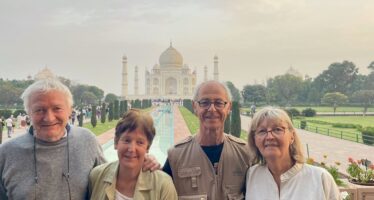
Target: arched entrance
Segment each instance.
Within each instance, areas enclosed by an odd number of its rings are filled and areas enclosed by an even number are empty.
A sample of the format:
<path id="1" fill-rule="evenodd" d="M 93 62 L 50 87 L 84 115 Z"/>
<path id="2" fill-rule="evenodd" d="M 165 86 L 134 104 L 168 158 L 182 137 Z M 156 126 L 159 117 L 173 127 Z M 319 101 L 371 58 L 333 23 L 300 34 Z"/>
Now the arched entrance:
<path id="1" fill-rule="evenodd" d="M 176 95 L 177 93 L 177 80 L 175 78 L 171 77 L 170 77 L 166 79 L 165 85 L 165 89 L 166 95 Z"/>

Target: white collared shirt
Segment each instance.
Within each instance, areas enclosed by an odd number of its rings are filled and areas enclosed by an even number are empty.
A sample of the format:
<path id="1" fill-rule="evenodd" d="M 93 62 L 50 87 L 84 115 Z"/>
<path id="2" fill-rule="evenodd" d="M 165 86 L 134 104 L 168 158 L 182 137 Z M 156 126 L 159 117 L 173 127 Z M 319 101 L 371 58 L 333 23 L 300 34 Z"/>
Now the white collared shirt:
<path id="1" fill-rule="evenodd" d="M 290 169 L 281 175 L 281 179 L 280 192 L 278 191 L 278 187 L 271 173 L 266 165 L 260 165 L 258 164 L 249 168 L 247 175 L 246 188 L 246 199 L 251 200 L 301 200 L 299 199 L 308 200 L 336 200 L 340 199 L 340 192 L 332 177 L 325 169 L 305 164 L 297 163 Z"/>

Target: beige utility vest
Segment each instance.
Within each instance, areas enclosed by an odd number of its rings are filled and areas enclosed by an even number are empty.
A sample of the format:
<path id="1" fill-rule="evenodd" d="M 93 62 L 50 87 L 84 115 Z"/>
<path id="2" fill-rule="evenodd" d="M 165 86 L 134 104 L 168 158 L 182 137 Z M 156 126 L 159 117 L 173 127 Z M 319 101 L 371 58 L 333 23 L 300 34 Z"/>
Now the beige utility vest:
<path id="1" fill-rule="evenodd" d="M 250 158 L 249 148 L 245 141 L 230 135 L 225 134 L 223 148 L 218 165 L 217 175 L 209 159 L 194 137 L 191 136 L 175 146 L 168 151 L 168 158 L 172 171 L 174 184 L 177 190 L 179 200 L 228 200 L 235 200 L 244 199 L 243 189 L 244 189 L 246 173 L 249 166 Z"/>

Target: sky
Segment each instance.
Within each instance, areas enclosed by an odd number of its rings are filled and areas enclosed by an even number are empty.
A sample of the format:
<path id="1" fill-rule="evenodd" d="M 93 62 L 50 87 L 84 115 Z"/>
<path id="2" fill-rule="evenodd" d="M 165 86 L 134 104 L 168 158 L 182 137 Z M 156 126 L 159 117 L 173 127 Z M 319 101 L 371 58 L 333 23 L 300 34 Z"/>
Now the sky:
<path id="1" fill-rule="evenodd" d="M 139 66 L 139 83 L 144 82 L 144 69 L 150 69 L 157 63 L 162 52 L 168 48 L 171 40 L 174 46 L 183 56 L 183 60 L 192 70 L 196 70 L 198 82 L 202 82 L 204 65 L 208 67 L 208 78 L 213 78 L 213 55 L 219 56 L 219 66 L 220 80 L 233 82 L 236 87 L 242 89 L 245 84 L 265 83 L 265 79 L 284 74 L 291 66 L 304 75 L 315 77 L 333 63 L 347 60 L 355 63 L 361 74 L 368 74 L 367 66 L 374 60 L 374 0 L 235 0 L 231 1 L 217 0 L 193 0 L 177 1 L 155 0 L 82 0 L 78 1 L 62 0 L 37 0 L 33 1 L 1 0 L 0 5 L 0 79 L 25 79 L 29 75 L 33 76 L 47 66 L 54 73 L 82 84 L 96 85 L 107 93 L 120 94 L 121 88 L 122 56 L 126 55 L 128 59 L 129 87 L 129 95 L 133 92 L 134 67 Z M 140 84 L 140 93 L 144 93 L 144 85 Z"/>

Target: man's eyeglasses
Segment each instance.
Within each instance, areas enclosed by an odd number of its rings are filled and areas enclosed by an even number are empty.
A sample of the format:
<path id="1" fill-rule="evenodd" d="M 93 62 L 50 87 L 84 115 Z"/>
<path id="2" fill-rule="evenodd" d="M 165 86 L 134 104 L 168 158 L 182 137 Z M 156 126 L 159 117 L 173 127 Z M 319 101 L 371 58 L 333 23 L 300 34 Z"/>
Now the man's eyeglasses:
<path id="1" fill-rule="evenodd" d="M 269 130 L 265 129 L 261 129 L 255 132 L 255 134 L 257 137 L 261 137 L 262 138 L 266 136 L 270 132 L 273 136 L 278 137 L 280 137 L 284 135 L 286 128 L 282 127 L 276 127 Z"/>
<path id="2" fill-rule="evenodd" d="M 199 100 L 201 101 L 197 101 L 197 102 L 201 108 L 205 109 L 209 109 L 211 105 L 212 103 L 216 109 L 223 109 L 228 102 L 221 100 L 209 101 L 211 100 Z"/>

